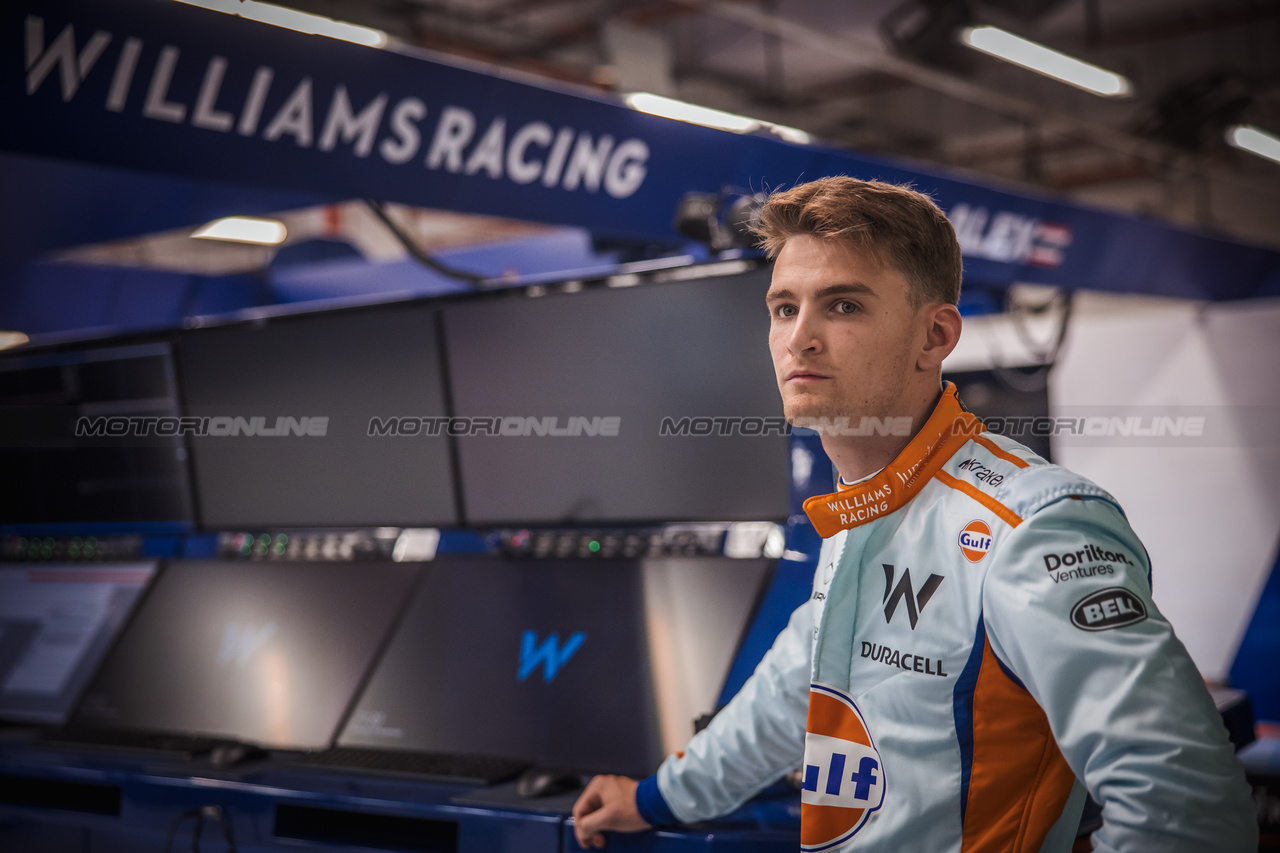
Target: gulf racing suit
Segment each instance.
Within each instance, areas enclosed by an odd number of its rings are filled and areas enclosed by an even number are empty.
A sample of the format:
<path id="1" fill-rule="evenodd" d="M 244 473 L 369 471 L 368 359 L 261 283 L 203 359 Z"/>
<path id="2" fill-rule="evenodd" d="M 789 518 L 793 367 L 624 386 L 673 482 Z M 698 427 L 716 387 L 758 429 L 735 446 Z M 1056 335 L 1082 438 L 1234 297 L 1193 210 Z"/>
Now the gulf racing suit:
<path id="1" fill-rule="evenodd" d="M 640 814 L 653 825 L 700 821 L 730 811 L 798 764 L 802 768 L 801 845 L 804 851 L 1070 851 L 1087 791 L 1103 806 L 1103 825 L 1093 836 L 1094 851 L 1256 851 L 1257 828 L 1248 785 L 1197 669 L 1151 599 L 1148 556 L 1113 498 L 1089 481 L 1041 459 L 1011 439 L 985 434 L 948 385 L 930 419 L 894 462 L 870 479 L 806 502 L 806 511 L 823 538 L 811 599 L 798 609 L 742 690 L 680 756 L 672 756 L 636 790 Z"/>

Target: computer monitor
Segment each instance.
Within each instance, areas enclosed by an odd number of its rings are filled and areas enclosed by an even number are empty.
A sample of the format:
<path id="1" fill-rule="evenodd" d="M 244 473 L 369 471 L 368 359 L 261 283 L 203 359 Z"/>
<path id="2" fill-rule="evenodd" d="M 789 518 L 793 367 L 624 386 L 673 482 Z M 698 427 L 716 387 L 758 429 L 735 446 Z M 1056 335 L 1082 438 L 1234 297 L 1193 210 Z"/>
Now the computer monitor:
<path id="1" fill-rule="evenodd" d="M 170 346 L 163 341 L 129 345 L 10 354 L 0 360 L 0 523 L 20 528 L 33 525 L 119 523 L 141 530 L 162 528 L 189 528 L 193 515 L 185 449 L 177 433 L 179 404 Z"/>
<path id="2" fill-rule="evenodd" d="M 0 719 L 8 722 L 62 725 L 156 572 L 154 562 L 99 564 L 0 565 Z"/>
<path id="3" fill-rule="evenodd" d="M 419 565 L 404 563 L 342 563 L 177 561 L 166 564 L 147 597 L 88 688 L 71 721 L 72 728 L 97 728 L 224 737 L 281 749 L 315 749 L 328 747 L 361 681 L 402 608 L 419 573 Z"/>
<path id="4" fill-rule="evenodd" d="M 995 432 L 1006 435 L 1023 444 L 1046 460 L 1052 461 L 1049 431 L 1041 428 L 1048 420 L 1050 414 L 1046 366 L 1023 368 L 1011 367 L 992 370 L 952 371 L 943 374 L 943 378 L 955 383 L 959 394 L 966 407 L 984 421 Z"/>
<path id="5" fill-rule="evenodd" d="M 668 520 L 775 520 L 788 514 L 788 440 L 767 343 L 769 320 L 764 301 L 770 274 L 764 269 L 738 275 L 551 294 L 536 298 L 518 296 L 446 306 L 444 324 L 458 427 L 459 457 L 466 517 L 473 524 L 545 524 L 644 522 Z"/>
<path id="6" fill-rule="evenodd" d="M 179 337 L 179 359 L 189 414 L 207 420 L 208 430 L 192 439 L 195 478 L 202 528 L 377 526 L 445 526 L 457 523 L 453 476 L 446 431 L 421 429 L 421 421 L 446 415 L 434 310 L 424 303 L 288 317 L 193 330 Z M 402 420 L 410 419 L 420 427 L 410 434 Z M 393 418 L 397 429 L 382 429 Z"/>
<path id="7" fill-rule="evenodd" d="M 519 560 L 482 556 L 450 556 L 431 563 L 413 601 L 338 739 L 339 745 L 497 755 L 573 770 L 641 775 L 652 772 L 667 753 L 681 749 L 693 732 L 692 719 L 713 709 L 722 682 L 771 565 L 769 561 L 716 558 L 679 558 L 648 560 Z"/>

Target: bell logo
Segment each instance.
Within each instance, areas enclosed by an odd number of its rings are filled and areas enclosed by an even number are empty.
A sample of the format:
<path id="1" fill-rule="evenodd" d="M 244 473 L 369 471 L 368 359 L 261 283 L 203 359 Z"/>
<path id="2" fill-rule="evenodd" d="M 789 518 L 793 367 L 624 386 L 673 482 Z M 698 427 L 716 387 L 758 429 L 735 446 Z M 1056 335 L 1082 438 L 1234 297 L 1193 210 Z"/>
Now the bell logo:
<path id="1" fill-rule="evenodd" d="M 522 636 L 518 674 L 518 680 L 524 681 L 541 665 L 543 669 L 543 681 L 549 683 L 568 662 L 583 644 L 588 636 L 583 632 L 573 633 L 561 647 L 559 639 L 557 632 L 552 632 L 540 645 L 537 641 L 537 632 L 533 630 L 525 630 Z"/>
<path id="2" fill-rule="evenodd" d="M 984 558 L 992 544 L 992 538 L 989 526 L 981 520 L 973 520 L 966 525 L 959 534 L 958 541 L 961 552 L 968 561 L 974 563 L 978 562 Z"/>
<path id="3" fill-rule="evenodd" d="M 860 712 L 850 696 L 826 685 L 812 684 L 811 688 L 804 758 L 804 775 L 801 793 L 801 849 L 807 853 L 827 850 L 845 842 L 860 830 L 883 802 L 886 788 L 883 763 Z"/>

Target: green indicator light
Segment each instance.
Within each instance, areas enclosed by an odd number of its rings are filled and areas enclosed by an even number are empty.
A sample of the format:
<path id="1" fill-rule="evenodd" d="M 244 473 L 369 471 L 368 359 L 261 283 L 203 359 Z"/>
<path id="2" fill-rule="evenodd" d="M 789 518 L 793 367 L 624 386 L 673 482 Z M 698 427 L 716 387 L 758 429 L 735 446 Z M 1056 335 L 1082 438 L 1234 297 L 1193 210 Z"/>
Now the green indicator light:
<path id="1" fill-rule="evenodd" d="M 278 545 L 285 545 L 288 541 L 288 535 L 281 533 L 276 536 L 276 541 Z"/>
<path id="2" fill-rule="evenodd" d="M 271 540 L 270 534 L 261 534 L 258 540 L 261 545 L 265 547 Z"/>
<path id="3" fill-rule="evenodd" d="M 85 540 L 85 545 L 90 548 L 94 547 L 96 544 L 96 538 L 92 536 L 88 536 Z"/>
<path id="4" fill-rule="evenodd" d="M 589 542 L 589 549 L 593 552 L 597 552 L 600 550 L 601 546 L 599 542 L 594 540 Z"/>

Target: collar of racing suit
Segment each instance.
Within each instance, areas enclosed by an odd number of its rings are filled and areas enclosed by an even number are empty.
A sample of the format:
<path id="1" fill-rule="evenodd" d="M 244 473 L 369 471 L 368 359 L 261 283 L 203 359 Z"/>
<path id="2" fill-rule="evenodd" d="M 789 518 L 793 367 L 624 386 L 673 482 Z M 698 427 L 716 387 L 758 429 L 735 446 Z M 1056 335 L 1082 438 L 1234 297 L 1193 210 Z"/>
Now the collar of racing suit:
<path id="1" fill-rule="evenodd" d="M 984 431 L 985 427 L 977 417 L 962 407 L 954 383 L 945 382 L 940 400 L 924 425 L 897 457 L 877 475 L 849 486 L 841 486 L 835 493 L 810 497 L 804 503 L 804 509 L 820 536 L 826 538 L 896 511 L 912 499 L 956 451 L 974 436 Z"/>

